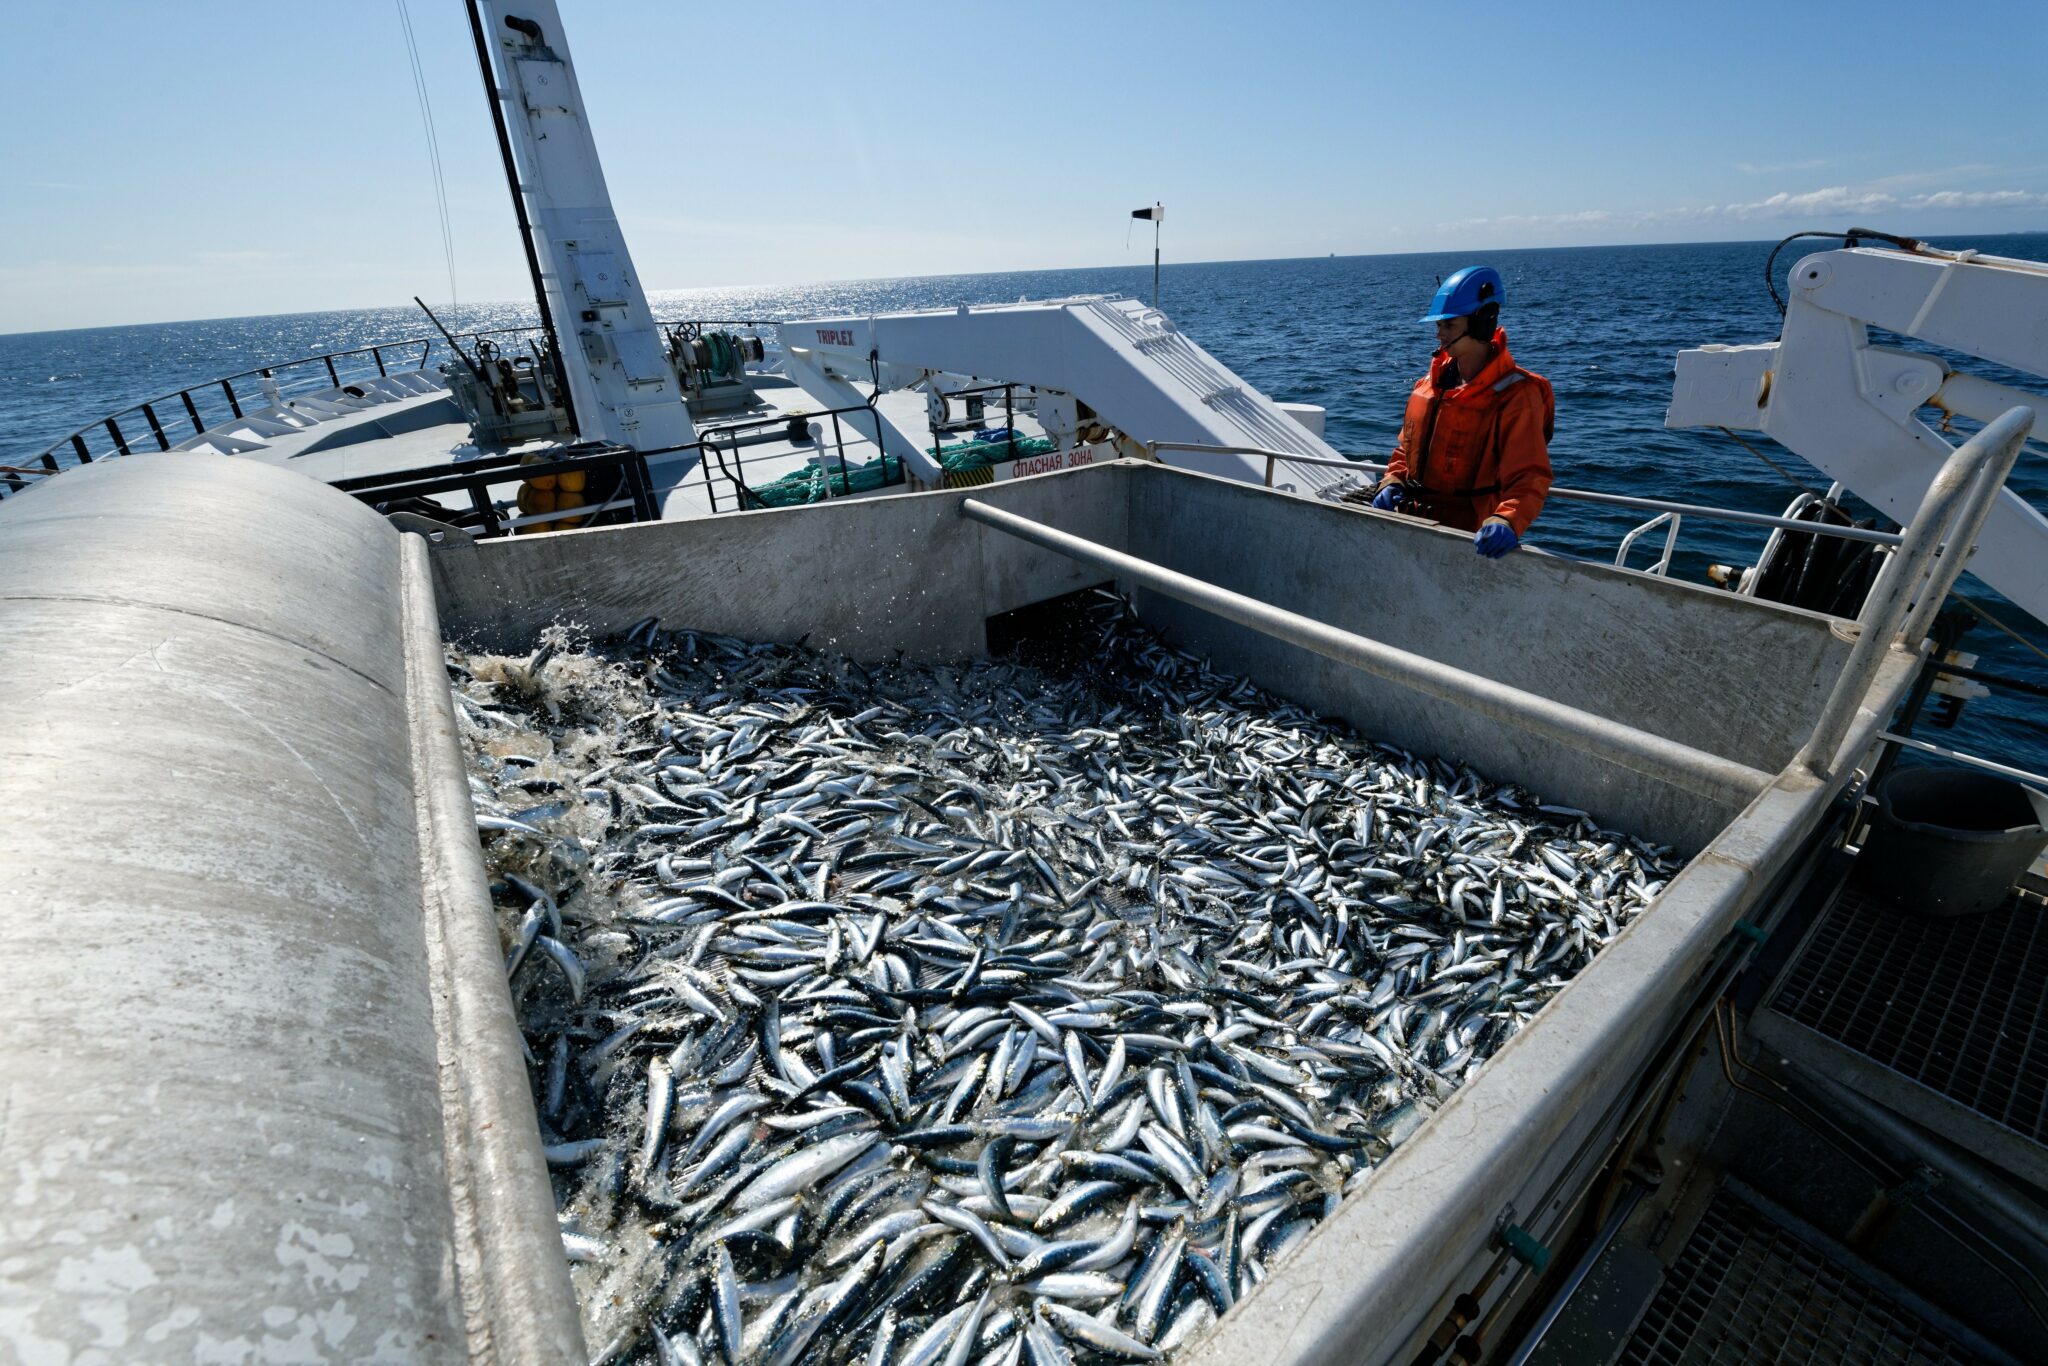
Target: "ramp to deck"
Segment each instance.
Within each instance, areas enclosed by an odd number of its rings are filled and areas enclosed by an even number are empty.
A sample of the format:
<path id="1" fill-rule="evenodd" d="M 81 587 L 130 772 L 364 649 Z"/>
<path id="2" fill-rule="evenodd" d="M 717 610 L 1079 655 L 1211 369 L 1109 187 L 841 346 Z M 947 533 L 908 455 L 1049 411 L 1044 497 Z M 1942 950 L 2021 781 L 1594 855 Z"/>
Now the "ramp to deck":
<path id="1" fill-rule="evenodd" d="M 1823 908 L 1750 1029 L 1772 1050 L 1958 1144 L 2037 1190 L 2048 1190 L 2048 905 L 2035 893 L 2014 891 L 2000 907 L 1981 914 L 1941 919 L 1893 906 L 1872 889 L 1851 881 Z"/>
<path id="2" fill-rule="evenodd" d="M 1072 395 L 1134 441 L 1253 447 L 1337 462 L 1345 457 L 1180 331 L 1163 313 L 1130 299 L 1090 298 L 860 317 L 824 318 L 780 324 L 779 333 L 793 374 L 806 384 L 834 386 L 819 399 L 844 398 L 837 386 L 869 379 L 871 363 L 892 369 L 999 378 Z M 1364 484 L 1365 473 L 1276 460 L 1272 485 L 1280 490 L 1328 496 Z M 1262 485 L 1267 474 L 1265 457 L 1162 450 L 1160 461 L 1174 467 Z M 904 436 L 906 447 L 924 444 Z"/>

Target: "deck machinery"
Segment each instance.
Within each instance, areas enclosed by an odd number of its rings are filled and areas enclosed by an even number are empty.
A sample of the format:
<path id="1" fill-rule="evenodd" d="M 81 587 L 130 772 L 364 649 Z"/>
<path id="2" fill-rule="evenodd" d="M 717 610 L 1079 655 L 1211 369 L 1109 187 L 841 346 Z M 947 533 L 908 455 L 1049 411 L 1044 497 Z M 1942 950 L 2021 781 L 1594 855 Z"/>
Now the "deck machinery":
<path id="1" fill-rule="evenodd" d="M 597 451 L 533 442 L 545 469 L 594 458 L 631 472 L 636 524 L 510 537 L 451 498 L 384 518 L 363 479 L 479 455 L 440 383 L 400 374 L 274 401 L 159 454 L 89 463 L 0 499 L 0 679 L 19 708 L 0 773 L 9 951 L 0 957 L 0 1355 L 25 1361 L 241 1359 L 552 1362 L 588 1359 L 561 1247 L 441 660 L 444 639 L 515 650 L 558 621 L 603 638 L 642 618 L 875 659 L 959 660 L 987 650 L 989 618 L 1109 582 L 1171 641 L 1375 738 L 1466 762 L 1686 855 L 1653 904 L 1182 1359 L 1193 1363 L 1498 1361 L 2031 1360 L 2048 1337 L 2048 883 L 2026 877 L 1998 912 L 1945 923 L 1887 906 L 1855 879 L 1871 774 L 1892 758 L 1894 714 L 1936 681 L 1942 605 L 1965 566 L 2038 619 L 2048 612 L 2048 523 L 2004 487 L 2034 425 L 2033 394 L 1869 341 L 1870 326 L 2042 375 L 2043 268 L 1896 242 L 1802 259 L 1777 344 L 1684 353 L 1669 421 L 1762 430 L 1899 520 L 1896 533 L 1600 495 L 1650 510 L 1764 523 L 1775 555 L 1822 536 L 1883 557 L 1859 603 L 1827 609 L 1697 584 L 1530 551 L 1486 564 L 1458 533 L 1349 500 L 1373 470 L 1323 443 L 1316 413 L 1273 403 L 1144 306 L 1110 298 L 786 323 L 762 393 L 796 460 L 813 463 L 834 418 L 907 479 L 809 506 L 723 517 L 709 465 L 743 454 L 744 422 L 708 440 L 662 347 L 605 194 L 552 3 L 482 3 L 566 377 L 531 400 L 561 406 Z M 1064 460 L 952 488 L 917 428 L 966 392 L 1004 390 Z M 1978 429 L 1957 445 L 1920 417 L 1930 404 Z"/>

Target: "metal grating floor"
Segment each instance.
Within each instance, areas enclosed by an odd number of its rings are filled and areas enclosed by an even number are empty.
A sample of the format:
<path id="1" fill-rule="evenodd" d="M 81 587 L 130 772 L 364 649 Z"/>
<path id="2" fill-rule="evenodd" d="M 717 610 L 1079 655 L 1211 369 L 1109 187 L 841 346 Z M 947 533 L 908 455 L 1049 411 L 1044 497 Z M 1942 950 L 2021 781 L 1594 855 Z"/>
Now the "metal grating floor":
<path id="1" fill-rule="evenodd" d="M 1717 1193 L 1617 1360 L 1630 1366 L 1691 1366 L 1695 1363 L 1971 1363 L 1980 1360 L 1844 1264 L 1803 1241 L 1724 1187 Z"/>
<path id="2" fill-rule="evenodd" d="M 1986 914 L 1949 919 L 1921 918 L 1895 910 L 1851 886 L 1823 915 L 1770 1002 L 1770 1009 L 2039 1143 L 2048 1142 L 2048 914 L 2017 898 Z"/>

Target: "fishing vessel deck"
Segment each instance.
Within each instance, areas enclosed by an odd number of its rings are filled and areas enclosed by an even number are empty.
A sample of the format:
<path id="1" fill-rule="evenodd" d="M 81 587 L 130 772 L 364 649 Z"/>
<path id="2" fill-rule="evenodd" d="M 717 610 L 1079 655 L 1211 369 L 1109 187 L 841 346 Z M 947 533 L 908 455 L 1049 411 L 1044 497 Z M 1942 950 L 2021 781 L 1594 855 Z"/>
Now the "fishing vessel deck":
<path id="1" fill-rule="evenodd" d="M 71 473 L 7 507 L 14 638 L 40 642 L 26 657 L 66 678 L 98 669 L 118 690 L 45 694 L 44 708 L 86 707 L 50 754 L 72 771 L 111 736 L 109 706 L 155 709 L 163 782 L 214 774 L 227 788 L 218 804 L 189 792 L 177 809 L 212 812 L 208 830 L 127 831 L 132 865 L 47 867 L 33 894 L 81 907 L 62 936 L 16 951 L 8 971 L 38 972 L 44 949 L 76 962 L 78 916 L 115 916 L 159 866 L 226 866 L 251 832 L 248 797 L 262 793 L 266 854 L 238 893 L 195 879 L 192 909 L 155 920 L 190 944 L 198 914 L 225 935 L 203 950 L 242 963 L 252 924 L 298 934 L 265 869 L 307 858 L 342 904 L 405 905 L 424 870 L 452 908 L 483 889 L 442 868 L 478 864 L 449 708 L 441 636 L 521 644 L 558 617 L 610 634 L 650 615 L 759 640 L 797 640 L 857 658 L 957 658 L 984 650 L 989 617 L 1103 581 L 1102 570 L 967 517 L 971 504 L 1003 510 L 1351 627 L 1369 610 L 1340 584 L 1308 571 L 1312 548 L 1339 545 L 1366 573 L 1413 580 L 1410 611 L 1376 614 L 1372 630 L 1482 675 L 1489 669 L 1443 602 L 1516 599 L 1492 617 L 1532 622 L 1512 684 L 1592 706 L 1652 732 L 1726 746 L 1733 760 L 1779 776 L 1762 794 L 1722 793 L 1671 770 L 1660 777 L 1509 725 L 1472 726 L 1469 710 L 1192 611 L 1131 575 L 1116 575 L 1159 629 L 1283 694 L 1421 753 L 1450 753 L 1651 837 L 1699 852 L 1637 923 L 1404 1145 L 1277 1277 L 1218 1326 L 1221 1360 L 1240 1317 L 1261 1333 L 1343 1263 L 1342 1285 L 1374 1288 L 1399 1315 L 1363 1308 L 1384 1348 L 1430 1326 L 1417 1275 L 1449 1287 L 1469 1260 L 1486 1261 L 1502 1201 L 1529 1211 L 1622 1094 L 1659 1021 L 1683 1008 L 1666 984 L 1695 978 L 1727 944 L 1728 928 L 1813 829 L 1849 770 L 1802 777 L 1794 758 L 1852 644 L 1830 618 L 1620 570 L 1537 556 L 1483 566 L 1455 532 L 1132 461 L 972 489 L 530 537 L 409 539 L 341 493 L 243 459 L 197 456 L 119 461 Z M 439 1190 L 474 1162 L 514 1165 L 537 1137 L 503 1000 L 469 1022 L 481 1041 L 446 1055 L 510 1072 L 463 1082 L 480 1118 L 512 1105 L 484 1136 L 473 1130 L 406 1183 L 366 1185 L 361 1197 L 418 1236 L 424 1207 L 400 1190 Z M 534 1334 L 576 1332 L 559 1265 L 546 1262 L 553 1206 L 536 1159 L 531 1181 L 492 1183 L 491 1241 L 482 1263 L 524 1287 L 500 1300 Z M 363 1057 L 349 1074 L 357 1108 L 413 1170 L 428 1157 L 416 1136 L 436 1128 L 408 1081 L 436 1050 L 422 984 L 406 1062 Z M 66 1066 L 66 1114 L 15 1115 L 16 1132 L 69 1132 L 77 1111 L 127 1094 L 126 1066 L 156 1067 L 146 1051 L 111 1055 L 83 1038 L 22 1067 Z M 249 1190 L 250 1160 L 219 1127 L 170 1116 L 218 1104 L 203 1073 L 163 1096 L 151 1143 L 197 1144 L 188 1164 Z M 196 498 L 228 511 L 266 505 L 276 534 L 219 544 L 174 517 Z M 293 1011 L 355 1010 L 357 977 L 308 960 L 294 976 Z M 239 1222 L 146 1254 L 243 1265 L 262 1224 Z M 1914 672 L 1900 657 L 1869 675 L 1845 753 L 1861 747 Z M 121 980 L 155 981 L 157 945 L 131 928 L 93 950 Z M 91 555 L 44 553 L 85 507 L 136 510 L 95 523 L 122 541 Z M 448 969 L 457 992 L 503 992 L 503 962 L 493 948 Z M 267 1006 L 231 1035 L 211 1016 L 182 1023 L 230 1054 L 269 1034 Z M 409 791 L 448 793 L 462 825 L 413 833 Z M 1749 697 L 1739 680 L 1797 669 L 1817 684 Z M 257 1181 L 289 1191 L 298 1163 L 281 1149 Z M 1354 1341 L 1356 1322 L 1303 1329 L 1295 1344 Z M 291 752 L 241 737 L 245 716 L 292 738 Z M 410 1256 L 368 1235 L 382 1214 L 365 1214 L 358 1255 Z M 1699 703 L 1732 698 L 1745 724 L 1718 728 Z M 16 764 L 6 782 L 52 782 L 40 764 Z M 273 1001 L 274 969 L 241 978 Z M 399 973 L 403 925 L 381 952 Z M 14 1037 L 49 1038 L 46 1011 Z M 33 822 L 15 835 L 71 844 Z M 450 1301 L 421 1289 L 421 1309 Z M 49 996 L 9 989 L 17 1004 Z"/>
<path id="2" fill-rule="evenodd" d="M 930 428 L 926 394 L 903 384 L 833 411 L 783 375 L 755 375 L 751 400 L 726 405 L 685 450 L 573 449 L 558 436 L 481 444 L 440 377 L 414 372 L 301 392 L 197 434 L 172 456 L 96 461 L 7 502 L 22 603 L 120 603 L 135 621 L 104 636 L 84 671 L 179 659 L 182 628 L 146 641 L 159 611 L 238 622 L 378 681 L 383 702 L 248 695 L 232 626 L 214 664 L 176 666 L 172 694 L 218 699 L 283 734 L 285 707 L 356 707 L 370 729 L 355 744 L 450 807 L 409 838 L 426 851 L 426 914 L 482 916 L 456 779 L 417 732 L 436 728 L 428 639 L 523 652 L 558 621 L 599 639 L 649 617 L 754 641 L 797 641 L 857 660 L 972 658 L 988 649 L 994 620 L 1096 584 L 1118 585 L 1147 625 L 1227 671 L 1420 755 L 1448 755 L 1691 857 L 1645 913 L 1361 1183 L 1332 1219 L 1184 1354 L 1219 1364 L 1278 1341 L 1287 1360 L 1401 1356 L 1467 1322 L 1460 1295 L 1505 1322 L 1550 1291 L 1530 1259 L 1504 1277 L 1504 1232 L 1621 1259 L 1627 1247 L 1682 1268 L 1702 1187 L 1641 1191 L 1623 1221 L 1589 1244 L 1584 1201 L 1683 1050 L 1675 1036 L 1748 972 L 1749 932 L 1789 934 L 1818 850 L 1838 839 L 1842 793 L 1897 702 L 1933 665 L 1902 646 L 1962 566 L 1935 553 L 1991 503 L 2027 425 L 2017 414 L 1966 445 L 1905 530 L 1829 529 L 1888 567 L 1857 620 L 1759 597 L 1760 568 L 1735 592 L 1668 578 L 1679 518 L 1714 514 L 1761 524 L 1769 556 L 1814 531 L 1813 523 L 1577 491 L 1655 514 L 1606 566 L 1535 553 L 1485 565 L 1455 532 L 1344 501 L 1267 488 L 1293 469 L 1372 472 L 1375 466 L 1283 449 L 1161 441 L 1136 446 L 1145 456 L 1034 478 L 987 465 L 967 488 L 910 493 L 945 468 L 902 462 L 898 481 L 781 512 L 758 509 L 746 495 L 795 470 L 890 468 L 892 457 L 861 434 L 878 409 L 894 432 L 928 429 L 933 449 L 995 420 L 1031 438 L 1032 414 L 961 414 L 951 433 Z M 554 1203 L 533 1169 L 533 1119 L 518 1110 L 519 1048 L 495 1004 L 471 1022 L 473 1110 L 453 1117 L 463 1149 L 407 1179 L 460 1192 L 475 1165 L 529 1170 L 496 1195 L 498 1227 L 472 1255 L 492 1268 L 482 1288 L 524 1334 L 561 1345 L 585 1333 L 546 1248 Z M 235 510 L 260 559 L 191 569 L 182 557 L 219 552 L 191 530 L 88 558 L 50 582 L 44 536 L 96 497 L 104 509 L 143 504 Z M 1742 1023 L 1786 1058 L 1831 1071 L 1887 1112 L 1939 1124 L 1962 1080 L 1938 1058 L 1901 1090 L 1896 1058 L 1827 1056 L 1859 1047 L 1795 1021 L 1789 986 Z M 2032 1032 L 2008 1017 L 1974 1046 L 1988 1054 L 1955 1133 L 2005 1178 L 2029 1186 L 2044 1168 L 2037 1139 L 2010 1121 L 2032 1093 Z M 521 511 L 522 470 L 607 461 L 644 470 L 653 506 L 631 506 L 633 524 L 562 531 L 562 515 Z M 316 830 L 340 813 L 372 847 L 404 840 L 362 831 L 354 786 L 295 740 Z M 219 738 L 217 714 L 176 771 L 235 772 L 269 746 Z M 1704 1137 L 1685 1136 L 1696 1170 L 1783 1191 Z M 490 1000 L 496 953 L 475 943 L 449 989 Z M 451 1041 L 445 1021 L 408 1064 L 379 1063 L 354 1083 L 369 1095 Z M 350 628 L 336 603 L 306 583 L 318 566 L 369 615 Z M 1664 554 L 1647 572 L 1624 568 L 1634 541 L 1664 525 Z M 395 1101 L 375 1124 L 420 1135 L 436 1121 Z M 1234 461 L 1231 479 L 1169 468 L 1172 453 Z M 363 506 L 411 513 L 402 552 Z M 415 737 L 409 767 L 389 743 L 394 697 Z M 247 582 L 275 581 L 291 605 L 244 604 Z M 406 639 L 405 662 L 372 658 L 379 632 Z M 229 800 L 217 848 L 248 837 Z M 1992 1312 L 1971 1319 L 2000 1342 L 2016 1327 Z M 1824 974 L 1851 970 L 1814 949 L 1799 961 Z M 289 915 L 260 895 L 261 918 L 289 935 Z M 1913 1282 L 1940 1303 L 1970 1305 L 1924 1276 Z M 134 573 L 198 593 L 137 591 Z M 258 474 L 314 474 L 283 486 L 248 482 Z M 383 867 L 384 897 L 415 874 Z M 1476 611 L 1493 625 L 1484 639 L 1463 628 Z M 1644 1314 L 1661 1281 L 1638 1277 Z M 1363 578 L 1384 590 L 1368 602 L 1350 590 Z M 273 827 L 289 861 L 296 825 Z M 243 1258 L 224 1232 L 219 1265 Z"/>
<path id="3" fill-rule="evenodd" d="M 525 358 L 449 333 L 227 377 L 115 412 L 0 477 L 0 687 L 25 701 L 0 778 L 11 937 L 0 967 L 8 1312 L 0 1343 L 61 1361 L 139 1325 L 166 1360 L 264 1352 L 499 1364 L 845 1358 L 908 1323 L 925 1358 L 1060 1361 L 1062 1343 L 1201 1366 L 1739 1357 L 2029 1359 L 2048 1316 L 2038 881 L 1970 934 L 1880 915 L 1851 885 L 1873 781 L 1905 748 L 2040 782 L 1909 733 L 1933 686 L 1990 677 L 1948 656 L 1962 624 L 1942 613 L 1965 567 L 2048 620 L 2048 520 L 2005 487 L 2039 398 L 1869 339 L 1873 331 L 2043 374 L 2041 269 L 1858 229 L 1794 266 L 1778 342 L 1682 352 L 1667 423 L 1763 431 L 1841 481 L 1777 516 L 1558 488 L 1647 513 L 1610 566 L 1526 551 L 1482 562 L 1467 534 L 1362 504 L 1374 467 L 1323 440 L 1320 410 L 1275 402 L 1142 302 L 1108 297 L 782 321 L 772 357 L 753 323 L 658 323 L 624 246 L 551 0 L 472 0 L 476 49 L 542 320 Z M 990 652 L 1076 593 L 1119 596 L 1152 646 L 1105 645 L 1117 688 L 1182 680 L 1137 760 L 1119 752 L 1122 702 L 1056 679 L 1036 698 Z M 856 1159 L 917 1189 L 894 1232 L 821 1269 L 814 1237 L 846 1210 L 825 1180 Z M 1115 1236 L 1048 1254 L 1068 1148 L 1129 1195 Z M 1669 577 L 1682 518 L 1746 521 L 1767 543 L 1708 587 Z M 541 687 L 556 658 L 628 675 L 610 712 Z M 1175 809 L 1188 788 L 1235 789 L 1221 847 Z M 1173 731 L 1222 698 L 1260 750 Z M 1067 1085 L 1124 1106 L 1109 1125 L 1064 1103 Z M 1017 823 L 1074 832 L 1057 866 Z M 963 709 L 951 679 L 980 669 L 997 683 Z M 1661 528 L 1663 554 L 1640 572 L 1628 553 Z M 1176 876 L 1235 887 L 1196 906 Z M 1898 523 L 1854 525 L 1852 490 Z M 1323 830 L 1333 790 L 1365 799 Z M 916 685 L 864 706 L 892 669 Z"/>
<path id="4" fill-rule="evenodd" d="M 574 454 L 572 439 L 559 434 L 508 441 L 481 439 L 439 375 L 414 372 L 380 381 L 358 381 L 282 399 L 271 408 L 207 429 L 167 449 L 234 455 L 295 470 L 323 483 L 380 489 L 407 475 L 423 479 L 442 473 L 459 474 L 472 462 L 512 457 L 541 463 Z M 933 483 L 942 475 L 935 460 L 913 471 L 885 457 L 864 411 L 828 410 L 787 377 L 768 371 L 749 374 L 747 399 L 726 404 L 687 447 L 643 454 L 658 519 L 673 520 L 765 505 L 756 492 L 794 475 L 818 470 L 826 477 L 815 497 L 860 497 Z M 519 511 L 520 479 L 512 477 L 486 483 L 484 493 L 508 530 L 548 529 L 560 518 Z M 919 430 L 927 423 L 923 396 L 898 389 L 875 396 L 871 388 L 862 396 L 900 430 Z M 999 396 L 986 412 L 995 429 L 1015 431 L 1015 441 L 1029 451 L 1045 434 L 1029 411 L 1004 412 Z M 428 496 L 455 524 L 473 520 L 471 499 L 446 493 Z M 847 472 L 885 465 L 886 482 L 848 489 Z M 968 434 L 932 431 L 935 444 L 959 444 Z M 994 465 L 1011 478 L 1004 450 L 996 449 Z M 608 509 L 631 514 L 630 504 L 622 497 Z M 584 518 L 606 508 L 584 509 Z"/>

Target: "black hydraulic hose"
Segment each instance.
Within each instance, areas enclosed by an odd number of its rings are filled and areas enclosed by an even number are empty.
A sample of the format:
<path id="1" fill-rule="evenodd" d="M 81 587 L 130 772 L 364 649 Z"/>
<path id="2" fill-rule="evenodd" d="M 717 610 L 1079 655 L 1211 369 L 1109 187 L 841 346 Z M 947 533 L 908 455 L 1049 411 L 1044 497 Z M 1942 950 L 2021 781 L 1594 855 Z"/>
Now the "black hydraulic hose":
<path id="1" fill-rule="evenodd" d="M 1797 240 L 1813 237 L 1821 237 L 1851 240 L 1850 234 L 1823 230 L 1806 230 L 1789 235 L 1774 245 L 1767 257 L 1764 267 L 1764 277 L 1773 302 L 1781 316 L 1786 313 L 1786 304 L 1776 286 L 1774 272 L 1775 261 L 1784 247 Z"/>
<path id="2" fill-rule="evenodd" d="M 1764 276 L 1773 301 L 1782 316 L 1786 311 L 1786 304 L 1777 289 L 1774 274 L 1774 263 L 1782 248 L 1796 240 L 1815 237 L 1842 239 L 1847 247 L 1854 247 L 1861 238 L 1887 242 L 1906 252 L 1919 252 L 1925 244 L 1918 239 L 1863 228 L 1853 227 L 1846 232 L 1811 230 L 1796 232 L 1779 241 L 1769 253 L 1764 268 Z"/>
<path id="3" fill-rule="evenodd" d="M 572 435 L 582 435 L 568 381 L 561 341 L 547 297 L 544 280 L 520 184 L 502 104 L 502 95 L 496 83 L 478 1 L 467 0 L 466 7 L 488 102 L 534 292 L 541 324 L 547 336 L 562 406 Z M 508 19 L 507 24 L 538 42 L 538 26 L 529 21 Z"/>

